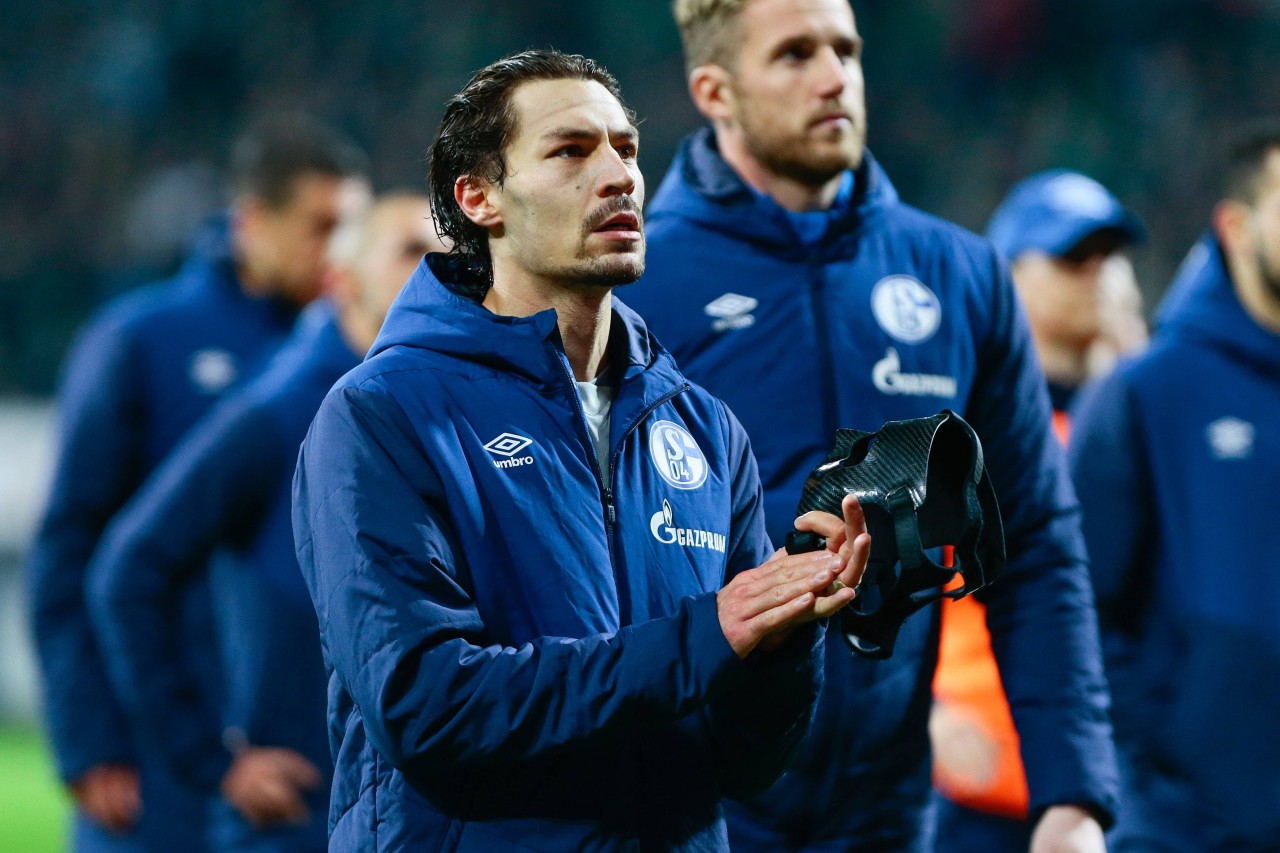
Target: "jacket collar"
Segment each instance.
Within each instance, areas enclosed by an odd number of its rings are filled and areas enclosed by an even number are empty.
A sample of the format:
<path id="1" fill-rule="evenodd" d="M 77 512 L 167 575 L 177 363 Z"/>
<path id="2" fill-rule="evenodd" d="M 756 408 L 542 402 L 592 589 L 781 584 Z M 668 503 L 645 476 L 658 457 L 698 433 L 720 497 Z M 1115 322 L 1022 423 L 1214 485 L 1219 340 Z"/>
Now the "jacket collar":
<path id="1" fill-rule="evenodd" d="M 1181 265 L 1156 315 L 1157 338 L 1191 338 L 1201 340 L 1261 367 L 1274 375 L 1280 375 L 1280 337 L 1261 326 L 1248 314 L 1237 295 L 1226 264 L 1222 247 L 1212 234 L 1205 234 L 1193 248 Z"/>
<path id="2" fill-rule="evenodd" d="M 683 139 L 671 167 L 650 204 L 649 217 L 671 214 L 689 218 L 710 229 L 736 234 L 784 250 L 794 250 L 797 244 L 797 234 L 787 211 L 766 195 L 760 194 L 746 184 L 719 153 L 712 128 L 704 127 Z M 852 234 L 866 221 L 899 202 L 897 192 L 870 152 L 865 152 L 861 163 L 853 173 L 854 186 L 848 198 L 828 212 L 832 219 L 825 238 L 827 243 L 838 242 Z"/>
<path id="3" fill-rule="evenodd" d="M 396 299 L 369 356 L 400 346 L 432 351 L 472 365 L 515 375 L 542 388 L 564 383 L 566 371 L 556 312 L 552 308 L 527 317 L 497 316 L 463 293 L 465 268 L 443 253 L 427 254 Z M 674 386 L 684 382 L 670 356 L 650 334 L 642 319 L 614 296 L 610 346 L 611 371 L 623 384 L 644 377 L 645 381 Z"/>
<path id="4" fill-rule="evenodd" d="M 241 309 L 260 316 L 266 324 L 288 329 L 298 319 L 300 308 L 288 300 L 277 297 L 252 297 L 245 293 L 238 273 L 237 264 L 231 233 L 231 213 L 225 211 L 213 217 L 200 228 L 193 239 L 190 253 L 178 275 L 178 280 L 185 285 L 214 292 L 221 298 L 240 304 Z"/>

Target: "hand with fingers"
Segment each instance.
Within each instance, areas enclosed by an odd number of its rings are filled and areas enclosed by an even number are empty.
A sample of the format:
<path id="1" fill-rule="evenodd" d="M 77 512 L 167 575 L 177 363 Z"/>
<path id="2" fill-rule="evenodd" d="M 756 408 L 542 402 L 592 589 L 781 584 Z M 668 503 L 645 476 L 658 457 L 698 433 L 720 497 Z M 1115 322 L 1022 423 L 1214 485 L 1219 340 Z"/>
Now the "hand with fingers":
<path id="1" fill-rule="evenodd" d="M 238 753 L 224 776 L 221 785 L 222 794 L 254 827 L 261 828 L 278 824 L 301 824 L 311 816 L 303 795 L 321 784 L 320 774 L 316 767 L 299 753 L 285 748 L 249 747 Z"/>
<path id="2" fill-rule="evenodd" d="M 800 625 L 818 619 L 830 617 L 852 601 L 870 551 L 870 540 L 862 510 L 854 496 L 847 496 L 842 505 L 843 520 L 829 513 L 809 512 L 797 519 L 795 529 L 814 533 L 826 539 L 826 550 L 792 555 L 780 549 L 763 566 L 737 574 L 717 595 L 717 610 L 725 637 L 739 657 L 744 659 L 757 648 L 767 650 L 778 647 Z"/>
<path id="3" fill-rule="evenodd" d="M 138 771 L 134 767 L 121 764 L 99 764 L 90 768 L 71 784 L 71 792 L 81 810 L 94 821 L 115 833 L 123 833 L 131 829 L 137 821 L 142 809 L 141 788 Z"/>

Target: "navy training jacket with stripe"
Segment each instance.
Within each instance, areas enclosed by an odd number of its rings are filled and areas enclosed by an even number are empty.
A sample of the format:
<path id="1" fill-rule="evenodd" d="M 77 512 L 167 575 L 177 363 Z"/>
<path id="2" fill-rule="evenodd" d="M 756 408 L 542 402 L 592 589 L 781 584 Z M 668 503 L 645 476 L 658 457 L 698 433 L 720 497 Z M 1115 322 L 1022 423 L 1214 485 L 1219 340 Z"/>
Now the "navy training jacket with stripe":
<path id="1" fill-rule="evenodd" d="M 108 528 L 90 567 L 90 599 L 114 684 L 154 733 L 164 756 L 180 777 L 207 794 L 214 794 L 233 757 L 224 744 L 224 728 L 254 746 L 280 746 L 299 751 L 327 777 L 332 770 L 325 725 L 326 686 L 314 610 L 296 563 L 291 520 L 292 475 L 300 446 L 316 410 L 333 384 L 360 360 L 343 338 L 330 303 L 321 300 L 306 309 L 294 332 L 260 376 L 226 397 L 188 434 Z M 211 706 L 194 687 L 202 676 L 192 671 L 172 639 L 180 633 L 180 602 L 207 565 L 225 681 L 223 706 Z M 327 806 L 327 785 L 313 796 L 321 828 Z"/>
<path id="2" fill-rule="evenodd" d="M 635 315 L 615 300 L 609 357 L 617 394 L 612 406 L 609 488 L 605 488 L 552 310 L 524 318 L 497 317 L 440 282 L 454 278 L 446 256 L 429 254 L 395 303 L 369 359 L 337 385 L 321 407 L 303 448 L 295 481 L 295 528 L 300 563 L 317 609 L 330 681 L 330 722 L 337 767 L 331 811 L 331 845 L 342 850 L 726 849 L 721 796 L 767 788 L 807 727 L 820 680 L 821 627 L 800 632 L 784 650 L 743 663 L 733 654 L 719 626 L 714 595 L 730 576 L 768 558 L 757 474 L 745 434 L 722 403 L 687 382 Z"/>
<path id="3" fill-rule="evenodd" d="M 768 528 L 776 543 L 790 530 L 805 477 L 829 452 L 837 426 L 875 431 L 887 420 L 926 416 L 947 407 L 961 413 L 978 431 L 1005 518 L 1010 562 L 1002 579 L 983 593 L 996 654 L 1020 734 L 1034 811 L 1056 803 L 1087 803 L 1106 822 L 1116 803 L 1117 776 L 1095 618 L 1077 505 L 1055 437 L 1045 385 L 1007 270 L 988 241 L 904 204 L 871 154 L 845 184 L 833 210 L 796 216 L 746 186 L 718 154 L 709 129 L 687 138 L 647 211 L 648 270 L 626 295 L 689 377 L 726 401 L 744 423 L 759 462 Z M 862 849 L 911 849 L 920 843 L 930 785 L 927 722 L 937 650 L 936 606 L 907 620 L 892 658 L 878 662 L 854 657 L 843 643 L 828 642 L 825 683 L 813 728 L 787 775 L 771 791 L 730 813 L 735 845 L 748 849 L 856 838 Z"/>
<path id="4" fill-rule="evenodd" d="M 1272 507 L 1280 477 L 1280 336 L 1255 322 L 1238 300 L 1217 240 L 1206 235 L 1187 256 L 1160 308 L 1151 347 L 1081 393 L 1074 415 L 1070 449 L 1071 465 L 1083 507 L 1108 669 L 1116 701 L 1115 718 L 1126 783 L 1116 835 L 1138 849 L 1274 851 L 1280 832 L 1280 595 Z"/>
<path id="5" fill-rule="evenodd" d="M 224 218 L 208 226 L 197 238 L 192 254 L 175 277 L 118 297 L 100 310 L 81 333 L 64 367 L 59 397 L 59 439 L 56 467 L 45 514 L 25 565 L 37 657 L 41 671 L 44 720 L 60 777 L 71 782 L 94 765 L 110 762 L 134 763 L 155 752 L 147 747 L 111 685 L 85 599 L 87 566 L 106 526 L 156 466 L 223 393 L 260 371 L 289 333 L 298 310 L 277 300 L 250 298 L 240 288 Z M 154 798 L 143 818 L 142 835 L 163 847 L 186 842 L 201 819 L 191 808 L 195 801 L 173 781 L 144 774 L 144 797 Z M 209 605 L 206 593 L 196 590 L 186 603 L 184 646 L 194 665 L 209 673 L 200 686 L 212 696 L 217 694 L 216 659 L 209 637 Z"/>

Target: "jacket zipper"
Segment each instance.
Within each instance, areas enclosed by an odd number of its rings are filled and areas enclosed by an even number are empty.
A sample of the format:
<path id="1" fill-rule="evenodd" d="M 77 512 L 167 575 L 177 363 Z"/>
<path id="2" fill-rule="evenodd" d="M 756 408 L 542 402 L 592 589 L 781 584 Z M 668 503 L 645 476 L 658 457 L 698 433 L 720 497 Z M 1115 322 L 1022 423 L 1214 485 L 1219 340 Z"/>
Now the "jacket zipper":
<path id="1" fill-rule="evenodd" d="M 609 459 L 609 480 L 606 486 L 590 430 L 567 355 L 557 348 L 557 353 L 566 378 L 571 395 L 576 405 L 577 418 L 581 438 L 585 439 L 585 448 L 600 491 L 611 572 L 620 597 L 619 606 L 623 607 L 622 595 L 623 587 L 620 580 L 616 554 L 616 509 L 612 487 L 617 474 L 617 462 L 626 439 L 653 411 L 691 387 L 688 381 L 667 392 L 642 410 L 622 432 L 617 446 L 611 449 Z M 630 606 L 619 617 L 625 622 Z"/>
<path id="2" fill-rule="evenodd" d="M 664 394 L 641 411 L 621 432 L 618 444 L 611 449 L 609 458 L 610 488 L 605 489 L 605 497 L 607 508 L 606 526 L 611 566 L 613 571 L 616 587 L 619 591 L 620 609 L 620 617 L 624 622 L 630 619 L 630 600 L 626 598 L 624 610 L 623 588 L 620 583 L 615 557 L 616 515 L 611 488 L 616 481 L 618 461 L 623 447 L 628 437 L 659 407 L 690 388 L 690 384 L 686 382 Z"/>
<path id="3" fill-rule="evenodd" d="M 836 391 L 833 354 L 827 318 L 823 309 L 823 300 L 825 284 L 817 261 L 811 256 L 808 261 L 810 284 L 811 308 L 818 347 L 818 368 L 820 380 L 820 394 L 821 421 L 823 428 L 823 442 L 833 441 L 838 427 L 834 403 Z"/>

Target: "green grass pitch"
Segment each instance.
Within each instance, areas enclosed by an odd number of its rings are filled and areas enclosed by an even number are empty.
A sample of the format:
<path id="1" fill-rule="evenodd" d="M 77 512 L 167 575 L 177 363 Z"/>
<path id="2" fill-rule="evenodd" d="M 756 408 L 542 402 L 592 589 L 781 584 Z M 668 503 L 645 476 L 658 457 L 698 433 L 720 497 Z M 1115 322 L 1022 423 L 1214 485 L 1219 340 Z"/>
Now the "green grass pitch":
<path id="1" fill-rule="evenodd" d="M 25 853 L 57 853 L 66 849 L 69 805 L 60 783 L 57 779 L 41 736 L 33 727 L 0 723 L 0 849 Z"/>

